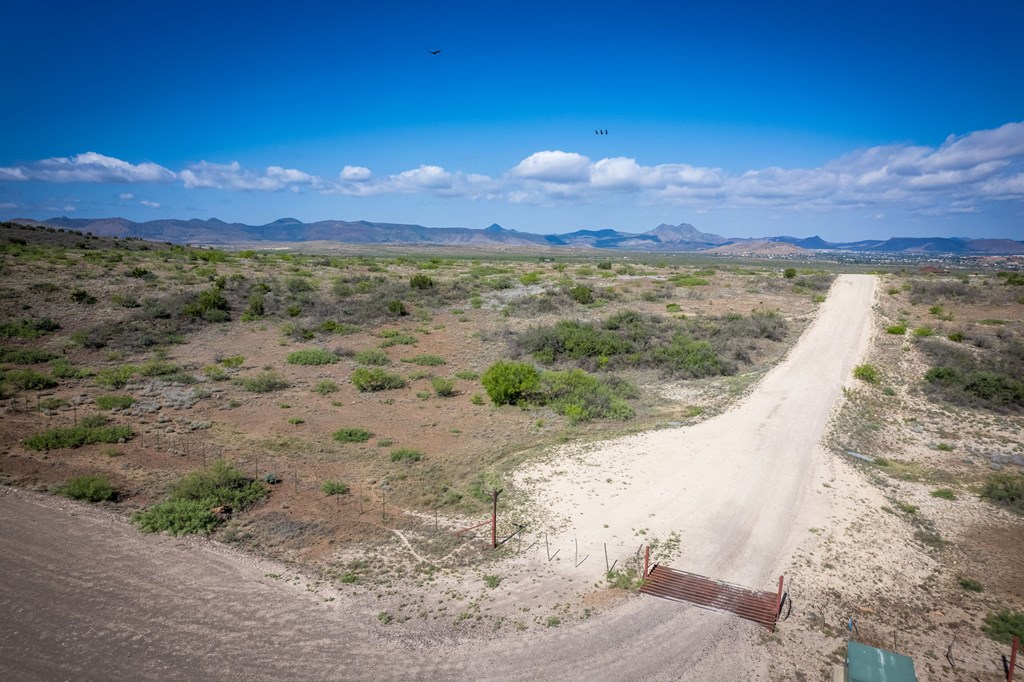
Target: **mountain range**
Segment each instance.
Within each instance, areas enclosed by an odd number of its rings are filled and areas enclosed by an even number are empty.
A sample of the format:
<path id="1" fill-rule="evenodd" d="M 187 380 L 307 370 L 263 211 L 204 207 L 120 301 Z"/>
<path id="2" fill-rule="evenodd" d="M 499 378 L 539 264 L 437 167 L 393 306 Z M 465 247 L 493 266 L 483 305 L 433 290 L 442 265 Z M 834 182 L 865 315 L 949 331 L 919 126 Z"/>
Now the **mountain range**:
<path id="1" fill-rule="evenodd" d="M 422 245 L 499 247 L 521 246 L 627 250 L 634 251 L 741 253 L 745 250 L 778 253 L 809 251 L 842 251 L 909 254 L 1002 255 L 1024 254 L 1024 241 L 1005 239 L 980 239 L 933 237 L 906 237 L 838 243 L 825 241 L 819 236 L 804 238 L 781 236 L 755 239 L 729 238 L 701 231 L 686 222 L 676 225 L 662 224 L 644 233 L 628 233 L 610 229 L 577 231 L 560 234 L 544 235 L 508 229 L 496 224 L 483 229 L 456 227 L 425 227 L 420 225 L 332 220 L 305 223 L 292 218 L 283 218 L 264 225 L 227 223 L 217 219 L 157 220 L 138 223 L 122 218 L 89 219 L 57 217 L 42 221 L 18 219 L 9 222 L 67 229 L 108 237 L 135 237 L 155 241 L 220 246 L 273 242 L 328 241 L 353 244 Z"/>

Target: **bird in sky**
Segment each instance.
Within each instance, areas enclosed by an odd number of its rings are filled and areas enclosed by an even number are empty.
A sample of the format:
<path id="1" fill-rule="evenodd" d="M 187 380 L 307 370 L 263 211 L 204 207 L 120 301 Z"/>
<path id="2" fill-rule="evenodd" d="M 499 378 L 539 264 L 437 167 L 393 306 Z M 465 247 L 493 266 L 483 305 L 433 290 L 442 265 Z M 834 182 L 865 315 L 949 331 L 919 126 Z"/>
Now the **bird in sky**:
<path id="1" fill-rule="evenodd" d="M 439 49 L 437 50 L 428 50 L 428 53 L 434 55 L 440 54 L 439 53 L 443 50 Z"/>
<path id="2" fill-rule="evenodd" d="M 602 129 L 604 130 L 596 130 L 593 132 L 597 135 L 607 135 L 608 133 L 607 129 Z"/>

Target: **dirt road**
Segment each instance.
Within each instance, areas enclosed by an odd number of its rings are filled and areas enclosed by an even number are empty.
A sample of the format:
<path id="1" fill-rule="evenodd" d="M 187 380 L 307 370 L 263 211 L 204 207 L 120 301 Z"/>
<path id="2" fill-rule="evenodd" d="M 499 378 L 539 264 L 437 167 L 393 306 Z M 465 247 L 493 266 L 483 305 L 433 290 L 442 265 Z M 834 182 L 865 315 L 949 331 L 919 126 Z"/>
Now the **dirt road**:
<path id="1" fill-rule="evenodd" d="M 203 541 L 144 536 L 104 512 L 5 488 L 0 495 L 0 679 L 502 679 L 766 679 L 765 662 L 756 643 L 758 627 L 730 617 L 655 599 L 637 598 L 589 620 L 562 627 L 490 638 L 379 625 L 372 600 L 307 592 L 302 584 L 267 577 L 284 570 Z M 620 554 L 634 547 L 637 535 L 681 535 L 680 567 L 765 589 L 811 526 L 825 526 L 829 502 L 823 482 L 828 460 L 819 443 L 832 407 L 868 341 L 875 279 L 867 276 L 840 276 L 814 323 L 787 358 L 736 408 L 701 425 L 629 437 L 522 472 L 560 530 L 551 539 L 563 547 L 572 539 L 595 552 L 605 541 Z M 544 580 L 594 584 L 593 576 L 561 561 Z"/>

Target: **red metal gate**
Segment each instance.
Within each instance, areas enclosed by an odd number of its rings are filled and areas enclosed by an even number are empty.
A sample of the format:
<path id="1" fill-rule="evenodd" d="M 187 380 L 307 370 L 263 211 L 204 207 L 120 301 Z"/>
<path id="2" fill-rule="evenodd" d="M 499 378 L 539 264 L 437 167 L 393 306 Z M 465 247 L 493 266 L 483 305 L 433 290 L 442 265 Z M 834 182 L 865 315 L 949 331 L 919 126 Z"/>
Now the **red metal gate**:
<path id="1" fill-rule="evenodd" d="M 660 565 L 656 565 L 648 574 L 640 590 L 643 593 L 673 600 L 689 602 L 703 608 L 731 613 L 760 624 L 770 629 L 774 629 L 779 612 L 782 595 L 782 580 L 780 576 L 779 593 L 753 590 Z"/>

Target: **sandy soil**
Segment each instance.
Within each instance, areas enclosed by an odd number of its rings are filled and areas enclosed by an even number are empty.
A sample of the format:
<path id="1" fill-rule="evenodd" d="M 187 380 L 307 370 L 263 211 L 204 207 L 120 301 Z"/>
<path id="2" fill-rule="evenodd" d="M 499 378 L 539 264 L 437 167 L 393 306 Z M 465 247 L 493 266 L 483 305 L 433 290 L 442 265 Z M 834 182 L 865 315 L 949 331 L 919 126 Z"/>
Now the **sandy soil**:
<path id="1" fill-rule="evenodd" d="M 566 679 L 768 679 L 768 662 L 759 627 L 722 614 L 646 597 L 635 597 L 590 619 L 540 631 L 493 636 L 380 625 L 374 615 L 380 606 L 368 596 L 303 590 L 302 581 L 271 579 L 288 571 L 202 541 L 145 537 L 103 513 L 17 491 L 0 494 L 0 608 L 11 615 L 0 628 L 0 674 L 25 680 L 57 677 L 383 679 L 532 679 L 541 675 Z M 823 484 L 835 478 L 821 442 L 832 408 L 869 342 L 875 277 L 846 275 L 837 280 L 815 321 L 788 356 L 733 410 L 697 425 L 653 432 L 557 453 L 550 461 L 519 472 L 518 480 L 533 500 L 516 511 L 539 521 L 547 534 L 502 565 L 501 601 L 507 609 L 529 608 L 525 595 L 546 595 L 548 600 L 576 600 L 604 578 L 604 544 L 612 561 L 624 562 L 642 544 L 656 537 L 670 565 L 768 590 L 814 527 L 824 525 L 832 511 L 831 492 Z"/>

